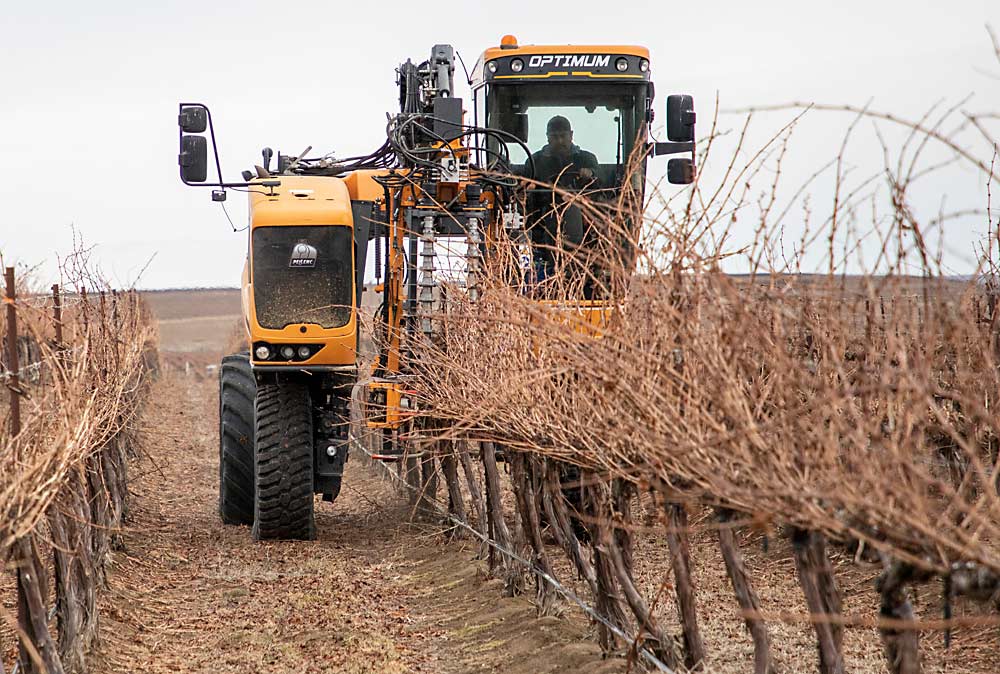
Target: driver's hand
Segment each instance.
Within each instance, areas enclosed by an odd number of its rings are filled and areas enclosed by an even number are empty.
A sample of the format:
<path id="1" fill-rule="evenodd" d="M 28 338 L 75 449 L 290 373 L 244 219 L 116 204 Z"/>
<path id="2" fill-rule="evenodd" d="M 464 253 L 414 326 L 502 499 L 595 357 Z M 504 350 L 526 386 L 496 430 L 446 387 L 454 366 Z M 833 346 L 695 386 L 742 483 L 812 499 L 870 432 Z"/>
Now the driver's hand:
<path id="1" fill-rule="evenodd" d="M 594 177 L 594 173 L 590 168 L 584 167 L 579 170 L 579 176 L 581 180 L 592 180 Z"/>

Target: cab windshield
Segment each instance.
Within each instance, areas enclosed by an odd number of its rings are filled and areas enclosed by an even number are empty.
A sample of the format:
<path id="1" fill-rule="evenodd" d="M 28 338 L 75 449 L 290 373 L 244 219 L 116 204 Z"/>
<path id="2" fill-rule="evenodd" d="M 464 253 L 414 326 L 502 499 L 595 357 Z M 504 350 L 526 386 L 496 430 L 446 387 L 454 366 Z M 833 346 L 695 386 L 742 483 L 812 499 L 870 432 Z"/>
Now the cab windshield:
<path id="1" fill-rule="evenodd" d="M 620 221 L 590 216 L 565 196 L 567 192 L 581 192 L 596 202 L 617 203 L 634 148 L 646 142 L 645 116 L 647 100 L 647 84 L 539 81 L 541 82 L 492 84 L 486 89 L 486 125 L 525 140 L 530 155 L 516 142 L 508 141 L 503 148 L 495 135 L 488 136 L 488 167 L 539 181 L 525 190 L 525 229 L 530 240 L 532 261 L 530 277 L 536 293 L 564 292 L 548 280 L 567 279 L 580 285 L 584 299 L 604 296 L 611 271 L 629 267 L 631 256 L 631 217 Z M 641 160 L 628 179 L 641 200 L 645 165 Z M 509 166 L 501 159 L 509 152 Z"/>
<path id="2" fill-rule="evenodd" d="M 552 119 L 561 118 L 568 122 L 571 129 L 574 156 L 583 158 L 582 163 L 594 163 L 596 183 L 591 188 L 606 189 L 620 186 L 629 157 L 643 128 L 646 103 L 646 84 L 606 84 L 537 82 L 493 85 L 487 90 L 486 111 L 486 125 L 526 139 L 526 144 L 533 154 L 548 152 L 547 130 Z M 531 176 L 526 153 L 517 143 L 507 143 L 514 173 L 545 180 L 548 176 Z M 498 151 L 498 142 L 491 137 L 490 151 Z"/>

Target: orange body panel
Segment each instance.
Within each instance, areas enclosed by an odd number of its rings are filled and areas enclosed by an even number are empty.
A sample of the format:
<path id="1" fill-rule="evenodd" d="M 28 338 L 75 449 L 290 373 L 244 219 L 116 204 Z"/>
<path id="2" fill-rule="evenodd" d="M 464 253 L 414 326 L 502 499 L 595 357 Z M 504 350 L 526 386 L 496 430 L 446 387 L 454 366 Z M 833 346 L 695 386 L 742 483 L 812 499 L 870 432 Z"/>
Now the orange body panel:
<path id="1" fill-rule="evenodd" d="M 401 423 L 414 417 L 417 413 L 409 407 L 404 407 L 401 401 L 405 396 L 410 400 L 413 392 L 403 388 L 402 384 L 398 382 L 370 381 L 365 384 L 369 392 L 369 396 L 376 391 L 384 391 L 385 397 L 385 404 L 383 409 L 372 406 L 365 410 L 366 424 L 369 428 L 398 428 Z"/>
<path id="2" fill-rule="evenodd" d="M 279 226 L 319 225 L 353 227 L 351 197 L 345 180 L 336 177 L 300 176 L 280 176 L 281 185 L 272 189 L 259 186 L 250 187 L 250 237 L 256 228 L 266 226 Z M 313 323 L 291 324 L 279 330 L 263 328 L 258 324 L 253 297 L 253 262 L 251 257 L 244 269 L 242 284 L 243 309 L 251 344 L 258 341 L 264 341 L 274 344 L 323 344 L 323 348 L 306 361 L 259 361 L 251 354 L 253 366 L 264 369 L 271 365 L 295 365 L 307 369 L 311 366 L 354 366 L 356 359 L 357 329 L 357 307 L 352 308 L 351 316 L 346 325 L 335 328 L 325 328 Z M 354 262 L 352 258 L 352 280 L 354 277 Z M 352 298 L 356 289 L 352 288 Z"/>
<path id="3" fill-rule="evenodd" d="M 621 310 L 620 305 L 606 300 L 569 300 L 561 301 L 543 300 L 539 302 L 557 311 L 554 318 L 559 322 L 572 326 L 575 332 L 598 338 L 603 337 L 603 329 L 608 326 L 616 312 Z"/>
<path id="4" fill-rule="evenodd" d="M 384 192 L 383 187 L 373 179 L 376 177 L 387 175 L 389 171 L 381 170 L 361 170 L 352 172 L 343 178 L 344 183 L 352 200 L 373 201 L 383 198 Z"/>

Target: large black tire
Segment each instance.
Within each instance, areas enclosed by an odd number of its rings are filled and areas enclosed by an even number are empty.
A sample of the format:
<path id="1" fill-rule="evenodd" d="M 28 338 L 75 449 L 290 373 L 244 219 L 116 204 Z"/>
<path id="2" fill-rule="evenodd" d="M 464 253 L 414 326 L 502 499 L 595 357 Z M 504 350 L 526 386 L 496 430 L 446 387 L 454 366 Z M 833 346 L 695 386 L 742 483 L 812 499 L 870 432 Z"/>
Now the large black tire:
<path id="1" fill-rule="evenodd" d="M 248 353 L 229 355 L 223 359 L 220 371 L 220 411 L 219 512 L 224 524 L 252 524 L 254 516 L 254 404 L 256 392 L 256 384 L 252 373 Z"/>
<path id="2" fill-rule="evenodd" d="M 289 539 L 310 540 L 315 537 L 313 475 L 313 425 L 310 395 L 307 387 L 300 383 L 289 383 L 260 385 L 256 395 L 255 456 L 256 478 L 254 508 L 253 536 L 255 540 L 274 539 Z"/>

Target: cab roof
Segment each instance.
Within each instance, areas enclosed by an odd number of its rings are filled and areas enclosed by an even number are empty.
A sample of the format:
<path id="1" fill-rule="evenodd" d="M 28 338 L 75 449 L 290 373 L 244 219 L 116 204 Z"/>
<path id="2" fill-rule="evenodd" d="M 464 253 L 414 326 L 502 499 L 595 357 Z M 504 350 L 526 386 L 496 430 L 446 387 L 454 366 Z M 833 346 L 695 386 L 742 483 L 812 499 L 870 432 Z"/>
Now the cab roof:
<path id="1" fill-rule="evenodd" d="M 632 81 L 649 79 L 649 51 L 646 47 L 635 45 L 520 45 L 513 36 L 508 35 L 503 37 L 499 46 L 487 48 L 480 56 L 471 73 L 472 86 L 474 90 L 491 81 L 513 81 L 542 79 L 574 81 L 599 79 L 605 81 Z M 560 56 L 605 59 L 601 64 L 584 63 L 579 69 L 575 63 L 570 68 Z M 609 65 L 611 58 L 626 57 L 630 64 L 626 71 L 619 71 Z M 512 62 L 522 59 L 527 68 L 512 70 Z M 495 63 L 492 71 L 486 67 L 489 63 Z"/>
<path id="2" fill-rule="evenodd" d="M 516 44 L 509 46 L 499 46 L 487 48 L 483 53 L 480 60 L 486 62 L 497 58 L 518 55 L 553 54 L 581 54 L 604 53 L 633 56 L 649 59 L 649 51 L 646 47 L 634 45 L 522 45 Z"/>

